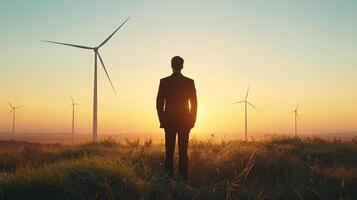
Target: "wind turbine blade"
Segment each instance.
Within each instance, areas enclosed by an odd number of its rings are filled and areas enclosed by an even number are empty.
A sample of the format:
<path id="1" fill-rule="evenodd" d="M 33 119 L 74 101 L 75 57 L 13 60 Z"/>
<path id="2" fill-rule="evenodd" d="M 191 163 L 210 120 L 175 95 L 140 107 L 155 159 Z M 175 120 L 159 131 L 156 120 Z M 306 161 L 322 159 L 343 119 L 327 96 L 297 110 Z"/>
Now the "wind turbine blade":
<path id="1" fill-rule="evenodd" d="M 14 107 L 10 102 L 5 99 L 4 99 L 8 104 L 11 108 L 15 108 Z"/>
<path id="2" fill-rule="evenodd" d="M 237 102 L 231 103 L 233 104 L 237 104 L 245 102 L 243 101 L 239 101 Z"/>
<path id="3" fill-rule="evenodd" d="M 15 109 L 10 109 L 12 110 L 7 114 L 10 115 L 14 110 Z"/>
<path id="4" fill-rule="evenodd" d="M 295 109 L 295 111 L 297 111 L 299 106 L 298 103 Z"/>
<path id="5" fill-rule="evenodd" d="M 72 104 L 74 104 L 74 101 L 72 95 L 71 98 Z"/>
<path id="6" fill-rule="evenodd" d="M 100 52 L 97 52 L 99 59 L 102 65 L 107 77 L 114 92 L 116 95 L 116 92 L 111 80 L 108 73 L 103 61 L 99 53 Z"/>
<path id="7" fill-rule="evenodd" d="M 249 94 L 250 86 L 249 84 L 248 86 L 246 96 L 245 100 L 246 99 L 247 100 Z"/>
<path id="8" fill-rule="evenodd" d="M 296 112 L 296 115 L 299 120 L 300 120 L 299 114 Z"/>
<path id="9" fill-rule="evenodd" d="M 94 48 L 86 46 L 79 45 L 73 44 L 63 43 L 59 42 L 49 41 L 44 40 L 43 42 L 46 42 L 56 44 L 75 47 L 77 48 L 88 49 L 94 49 Z"/>
<path id="10" fill-rule="evenodd" d="M 248 104 L 254 108 L 258 110 L 260 110 L 258 108 L 249 102 L 247 101 Z"/>
<path id="11" fill-rule="evenodd" d="M 98 46 L 98 48 L 102 47 L 117 31 L 131 18 L 129 17 L 114 31 L 114 32 L 106 39 Z"/>

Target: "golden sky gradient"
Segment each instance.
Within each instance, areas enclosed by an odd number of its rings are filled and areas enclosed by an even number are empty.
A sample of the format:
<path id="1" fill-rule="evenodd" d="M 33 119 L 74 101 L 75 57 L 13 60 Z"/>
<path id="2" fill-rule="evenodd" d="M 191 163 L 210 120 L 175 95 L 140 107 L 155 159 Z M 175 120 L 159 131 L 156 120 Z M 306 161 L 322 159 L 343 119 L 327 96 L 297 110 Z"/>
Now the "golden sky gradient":
<path id="1" fill-rule="evenodd" d="M 51 40 L 88 45 L 96 45 L 106 38 L 128 15 L 133 17 L 100 51 L 118 93 L 114 95 L 102 69 L 99 67 L 98 94 L 99 99 L 98 112 L 99 133 L 137 132 L 160 132 L 155 107 L 155 99 L 160 78 L 170 75 L 170 58 L 178 54 L 185 59 L 183 74 L 195 80 L 198 97 L 198 118 L 194 133 L 235 133 L 244 131 L 244 105 L 231 105 L 236 101 L 243 100 L 249 82 L 251 86 L 249 99 L 259 110 L 249 109 L 249 131 L 257 133 L 293 133 L 294 116 L 291 112 L 299 103 L 301 120 L 299 124 L 300 131 L 306 133 L 357 131 L 357 86 L 356 75 L 357 25 L 356 4 L 331 1 L 288 3 L 284 1 L 268 4 L 263 1 L 221 1 L 218 6 L 212 1 L 178 2 L 154 1 L 150 3 L 142 1 L 108 1 L 105 5 L 94 1 L 86 1 L 54 3 L 38 1 L 30 5 L 16 1 L 0 3 L 0 20 L 4 31 L 0 40 L 0 96 L 21 107 L 17 112 L 17 131 L 22 132 L 69 132 L 71 125 L 70 96 L 72 95 L 80 105 L 76 107 L 77 125 L 75 131 L 90 134 L 92 119 L 93 69 L 93 52 L 43 43 L 41 40 Z M 10 109 L 5 101 L 0 101 L 0 133 L 11 130 Z M 76 11 L 83 8 L 83 12 Z M 314 12 L 319 8 L 319 13 Z"/>

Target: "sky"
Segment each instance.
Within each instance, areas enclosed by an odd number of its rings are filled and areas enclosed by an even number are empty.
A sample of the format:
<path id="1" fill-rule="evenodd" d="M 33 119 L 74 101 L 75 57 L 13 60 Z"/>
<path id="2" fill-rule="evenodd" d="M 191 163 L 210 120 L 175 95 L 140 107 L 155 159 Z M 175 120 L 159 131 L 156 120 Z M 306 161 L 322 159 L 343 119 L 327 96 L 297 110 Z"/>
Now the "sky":
<path id="1" fill-rule="evenodd" d="M 94 56 L 92 51 L 53 45 L 41 41 L 51 40 L 93 46 L 98 45 L 130 15 L 130 20 L 100 51 L 118 94 L 114 94 L 102 68 L 98 68 L 98 123 L 100 133 L 162 133 L 156 116 L 155 101 L 160 78 L 171 75 L 170 59 L 177 54 L 185 59 L 183 74 L 195 80 L 198 97 L 198 118 L 193 133 L 242 133 L 244 129 L 244 108 L 242 104 L 231 105 L 236 101 L 243 100 L 249 83 L 251 88 L 249 99 L 260 110 L 248 109 L 249 132 L 293 134 L 294 128 L 294 116 L 291 112 L 299 103 L 300 111 L 299 131 L 303 133 L 315 133 L 357 131 L 357 77 L 357 2 L 350 0 L 343 1 L 323 0 L 278 1 L 198 0 L 193 1 L 139 0 L 116 1 L 72 0 L 53 1 L 43 0 L 1 0 L 0 5 L 0 97 L 22 107 L 17 110 L 17 123 L 16 128 L 18 132 L 70 132 L 71 124 L 70 96 L 80 104 L 76 107 L 76 132 L 90 133 L 92 120 L 93 82 Z M 8 115 L 10 108 L 5 101 L 0 100 L 0 132 L 10 131 L 12 118 Z"/>

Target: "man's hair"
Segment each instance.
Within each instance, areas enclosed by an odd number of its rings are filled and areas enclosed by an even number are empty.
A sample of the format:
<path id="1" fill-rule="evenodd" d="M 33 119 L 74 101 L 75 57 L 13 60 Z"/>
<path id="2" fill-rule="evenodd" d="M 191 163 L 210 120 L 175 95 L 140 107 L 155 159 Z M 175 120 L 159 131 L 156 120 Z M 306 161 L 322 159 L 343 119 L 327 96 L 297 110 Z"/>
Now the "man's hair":
<path id="1" fill-rule="evenodd" d="M 174 56 L 171 60 L 171 65 L 172 69 L 176 70 L 177 71 L 182 69 L 183 67 L 184 59 L 179 56 Z"/>

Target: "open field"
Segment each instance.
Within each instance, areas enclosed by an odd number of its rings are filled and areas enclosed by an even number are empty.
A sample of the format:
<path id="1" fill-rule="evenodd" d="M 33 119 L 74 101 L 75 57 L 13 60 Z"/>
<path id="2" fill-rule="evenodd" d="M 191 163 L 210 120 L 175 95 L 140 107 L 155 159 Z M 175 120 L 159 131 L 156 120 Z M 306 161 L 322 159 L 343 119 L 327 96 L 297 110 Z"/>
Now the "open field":
<path id="1" fill-rule="evenodd" d="M 65 145 L 80 144 L 90 142 L 92 141 L 92 134 L 78 133 L 72 138 L 72 134 L 67 132 L 58 132 L 50 133 L 42 132 L 44 133 L 38 132 L 40 133 L 18 133 L 14 134 L 8 133 L 0 133 L 0 141 L 5 140 L 24 141 L 36 143 L 42 143 L 46 144 L 51 143 L 51 144 L 58 143 Z M 164 138 L 162 132 L 161 134 L 155 133 L 157 134 L 147 134 L 139 133 L 141 134 L 125 133 L 114 133 L 112 134 L 99 134 L 98 137 L 99 140 L 105 139 L 110 137 L 118 141 L 125 141 L 125 139 L 134 140 L 139 139 L 155 138 L 155 142 L 162 142 Z"/>
<path id="2" fill-rule="evenodd" d="M 167 179 L 163 171 L 164 148 L 162 143 L 153 143 L 149 140 L 143 141 L 125 141 L 117 142 L 113 139 L 104 139 L 96 143 L 88 143 L 69 146 L 58 144 L 42 144 L 14 141 L 0 141 L 0 164 L 1 172 L 0 179 L 1 199 L 176 199 L 340 199 L 357 199 L 357 141 L 353 139 L 349 141 L 343 141 L 334 140 L 328 141 L 316 138 L 308 138 L 298 139 L 277 137 L 265 140 L 246 143 L 238 140 L 222 141 L 213 137 L 209 140 L 202 141 L 194 139 L 190 141 L 189 152 L 189 163 L 190 169 L 188 182 L 182 182 L 178 176 L 173 180 Z"/>
<path id="3" fill-rule="evenodd" d="M 54 144 L 59 143 L 63 145 L 83 144 L 92 141 L 92 134 L 86 133 L 76 133 L 72 139 L 72 134 L 68 132 L 34 132 L 18 133 L 14 134 L 7 132 L 0 132 L 0 141 L 10 140 L 17 141 L 25 141 L 35 143 Z M 98 135 L 98 139 L 102 140 L 110 137 L 111 138 L 118 142 L 125 143 L 126 138 L 131 141 L 139 139 L 143 141 L 149 139 L 153 141 L 153 143 L 164 143 L 164 134 L 162 130 L 162 132 L 152 133 L 135 133 L 129 132 L 125 133 L 110 133 L 104 134 L 102 133 Z M 219 141 L 244 140 L 244 133 L 240 132 L 234 133 L 212 132 L 210 133 L 190 133 L 190 139 L 209 140 L 214 136 L 214 141 Z M 339 132 L 337 133 L 325 133 L 305 134 L 301 137 L 315 137 L 322 138 L 329 141 L 338 140 L 344 141 L 357 140 L 357 132 Z M 273 137 L 290 137 L 294 134 L 274 133 L 249 133 L 249 140 L 258 141 L 264 140 L 268 140 Z"/>

